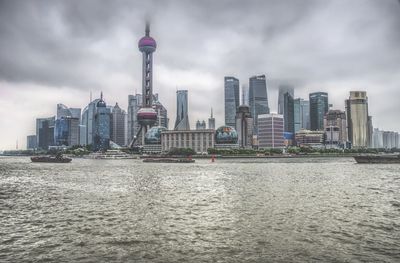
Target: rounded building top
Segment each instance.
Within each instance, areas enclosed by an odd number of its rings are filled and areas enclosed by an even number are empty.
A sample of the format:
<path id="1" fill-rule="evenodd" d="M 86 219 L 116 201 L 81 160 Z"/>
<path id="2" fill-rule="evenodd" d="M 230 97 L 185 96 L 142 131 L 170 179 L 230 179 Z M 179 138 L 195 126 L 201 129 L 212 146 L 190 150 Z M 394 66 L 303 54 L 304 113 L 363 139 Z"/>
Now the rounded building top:
<path id="1" fill-rule="evenodd" d="M 152 37 L 148 36 L 146 36 L 142 37 L 139 41 L 138 46 L 140 48 L 148 46 L 151 47 L 156 48 L 156 42 Z"/>
<path id="2" fill-rule="evenodd" d="M 233 127 L 229 126 L 220 126 L 215 132 L 215 140 L 217 144 L 236 144 L 238 140 L 238 135 L 236 131 Z"/>
<path id="3" fill-rule="evenodd" d="M 161 144 L 161 132 L 167 130 L 165 127 L 159 126 L 154 126 L 156 127 L 152 127 L 145 135 L 145 144 Z"/>
<path id="4" fill-rule="evenodd" d="M 101 91 L 101 96 L 99 101 L 98 101 L 96 106 L 99 107 L 106 107 L 106 103 L 103 99 L 103 94 Z"/>

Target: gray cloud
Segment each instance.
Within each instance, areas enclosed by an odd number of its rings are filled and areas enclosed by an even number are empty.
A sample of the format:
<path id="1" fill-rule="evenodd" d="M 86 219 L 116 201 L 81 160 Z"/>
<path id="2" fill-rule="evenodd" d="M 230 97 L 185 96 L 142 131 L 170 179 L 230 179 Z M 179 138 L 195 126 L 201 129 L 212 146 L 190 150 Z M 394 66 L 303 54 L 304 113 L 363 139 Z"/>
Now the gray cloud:
<path id="1" fill-rule="evenodd" d="M 366 89 L 375 105 L 370 106 L 374 120 L 383 128 L 400 130 L 399 124 L 393 122 L 400 108 L 393 99 L 400 96 L 400 3 L 395 0 L 378 1 L 368 0 L 343 1 L 337 0 L 320 1 L 316 0 L 223 1 L 93 1 L 10 1 L 0 0 L 0 81 L 16 89 L 23 89 L 27 86 L 40 90 L 42 86 L 61 93 L 68 89 L 80 92 L 84 97 L 91 90 L 97 92 L 104 90 L 108 102 L 119 101 L 122 106 L 126 106 L 127 95 L 140 90 L 141 65 L 140 54 L 137 49 L 137 41 L 143 35 L 144 17 L 150 17 L 152 24 L 152 34 L 159 44 L 155 56 L 155 90 L 169 110 L 171 125 L 175 120 L 175 87 L 189 89 L 191 122 L 209 117 L 209 107 L 214 107 L 218 123 L 223 124 L 223 76 L 228 75 L 238 76 L 242 84 L 248 84 L 248 77 L 257 74 L 266 74 L 268 78 L 269 98 L 273 110 L 276 106 L 276 87 L 282 83 L 290 83 L 296 86 L 296 95 L 304 97 L 314 90 L 328 91 L 335 106 L 342 107 L 349 90 Z M 65 102 L 66 103 L 86 103 L 85 99 Z M 40 104 L 40 95 L 31 98 Z M 372 96 L 380 96 L 380 100 L 372 99 Z M 35 119 L 27 113 L 27 118 Z"/>

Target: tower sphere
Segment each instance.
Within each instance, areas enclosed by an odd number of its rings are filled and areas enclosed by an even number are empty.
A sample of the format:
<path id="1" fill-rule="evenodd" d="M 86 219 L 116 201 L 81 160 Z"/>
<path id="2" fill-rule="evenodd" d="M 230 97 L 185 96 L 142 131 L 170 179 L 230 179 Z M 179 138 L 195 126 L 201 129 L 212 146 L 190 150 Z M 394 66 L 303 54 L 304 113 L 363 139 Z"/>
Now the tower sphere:
<path id="1" fill-rule="evenodd" d="M 139 41 L 138 46 L 140 51 L 143 52 L 154 52 L 156 49 L 156 42 L 152 37 L 148 36 L 143 36 Z"/>

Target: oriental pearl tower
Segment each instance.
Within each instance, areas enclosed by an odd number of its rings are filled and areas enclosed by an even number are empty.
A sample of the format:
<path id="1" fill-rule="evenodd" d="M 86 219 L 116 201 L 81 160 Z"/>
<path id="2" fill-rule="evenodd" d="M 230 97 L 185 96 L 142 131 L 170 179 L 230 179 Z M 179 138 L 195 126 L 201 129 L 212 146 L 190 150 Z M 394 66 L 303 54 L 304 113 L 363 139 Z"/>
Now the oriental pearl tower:
<path id="1" fill-rule="evenodd" d="M 156 42 L 150 35 L 150 26 L 148 22 L 146 22 L 145 36 L 140 39 L 138 43 L 138 47 L 143 56 L 142 63 L 142 108 L 138 111 L 137 116 L 138 121 L 141 126 L 140 130 L 142 134 L 142 145 L 144 145 L 144 141 L 145 135 L 149 129 L 157 120 L 157 113 L 152 107 L 153 96 L 152 83 L 153 70 L 152 55 L 156 48 Z"/>

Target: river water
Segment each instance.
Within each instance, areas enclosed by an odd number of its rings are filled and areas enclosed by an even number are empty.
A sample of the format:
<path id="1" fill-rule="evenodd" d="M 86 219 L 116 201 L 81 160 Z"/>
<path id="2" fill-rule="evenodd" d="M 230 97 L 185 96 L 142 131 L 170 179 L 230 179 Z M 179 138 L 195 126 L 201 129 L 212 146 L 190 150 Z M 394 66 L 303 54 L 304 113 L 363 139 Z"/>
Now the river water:
<path id="1" fill-rule="evenodd" d="M 0 262 L 250 262 L 400 262 L 400 165 L 358 165 L 350 158 L 283 159 L 251 160 L 245 159 L 217 160 L 214 164 L 208 160 L 198 160 L 193 164 L 161 164 L 143 163 L 139 160 L 93 160 L 75 159 L 69 164 L 47 164 L 31 163 L 27 157 L 1 157 L 0 165 Z"/>

